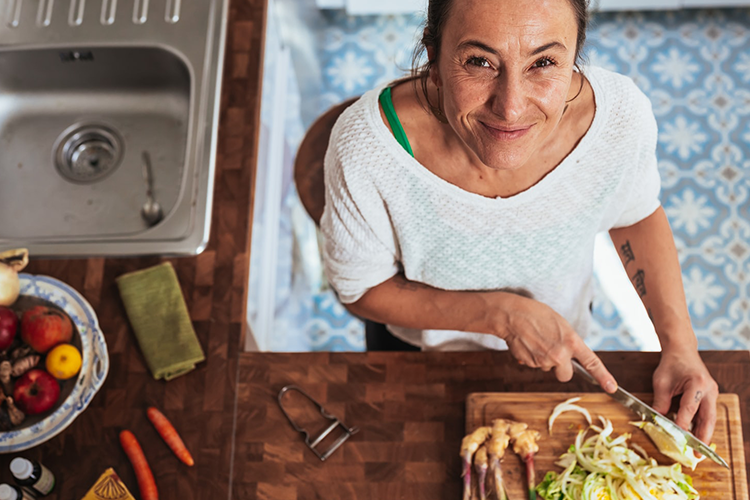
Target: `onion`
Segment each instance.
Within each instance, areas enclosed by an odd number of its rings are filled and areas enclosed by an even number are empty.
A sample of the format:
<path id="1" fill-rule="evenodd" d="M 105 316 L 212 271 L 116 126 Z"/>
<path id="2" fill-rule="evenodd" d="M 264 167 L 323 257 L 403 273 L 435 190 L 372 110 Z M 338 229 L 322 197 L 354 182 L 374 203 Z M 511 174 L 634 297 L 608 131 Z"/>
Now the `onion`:
<path id="1" fill-rule="evenodd" d="M 592 422 L 591 417 L 589 413 L 586 409 L 572 403 L 580 401 L 581 397 L 573 397 L 557 405 L 554 409 L 548 420 L 548 431 L 551 436 L 552 432 L 552 428 L 555 420 L 561 414 L 568 411 L 575 411 L 581 413 L 590 425 Z"/>
<path id="2" fill-rule="evenodd" d="M 16 300 L 20 292 L 20 283 L 18 274 L 28 263 L 28 249 L 16 249 L 3 252 L 0 252 L 0 306 L 11 306 Z"/>
<path id="3" fill-rule="evenodd" d="M 654 500 L 700 500 L 700 494 L 692 485 L 692 478 L 683 472 L 680 464 L 660 465 L 655 460 L 640 456 L 628 447 L 629 433 L 613 437 L 613 427 L 610 421 L 601 417 L 602 427 L 591 425 L 586 429 L 579 431 L 573 445 L 560 458 L 555 464 L 565 469 L 561 472 L 549 471 L 542 482 L 535 488 L 540 498 L 546 500 L 558 500 L 563 498 L 573 500 L 627 500 L 631 499 Z"/>

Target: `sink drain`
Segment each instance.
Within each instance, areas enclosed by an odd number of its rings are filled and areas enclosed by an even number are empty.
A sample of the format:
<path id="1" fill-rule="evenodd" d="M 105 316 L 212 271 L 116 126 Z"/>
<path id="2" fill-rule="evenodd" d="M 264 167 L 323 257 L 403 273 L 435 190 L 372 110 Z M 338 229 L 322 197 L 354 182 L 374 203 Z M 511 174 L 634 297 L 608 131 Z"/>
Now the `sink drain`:
<path id="1" fill-rule="evenodd" d="M 122 156 L 122 142 L 114 131 L 101 125 L 75 125 L 62 134 L 56 143 L 55 152 L 55 162 L 58 170 L 66 179 L 79 183 L 91 183 L 99 181 L 110 174 L 119 166 Z"/>

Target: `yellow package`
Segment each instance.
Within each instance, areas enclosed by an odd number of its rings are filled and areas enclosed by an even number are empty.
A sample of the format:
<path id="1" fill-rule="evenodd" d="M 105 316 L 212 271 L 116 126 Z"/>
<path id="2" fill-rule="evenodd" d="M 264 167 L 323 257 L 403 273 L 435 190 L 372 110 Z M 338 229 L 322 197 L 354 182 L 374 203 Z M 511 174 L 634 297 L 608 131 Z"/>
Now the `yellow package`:
<path id="1" fill-rule="evenodd" d="M 81 500 L 135 500 L 135 499 L 112 468 L 108 468 L 99 478 L 96 482 Z"/>

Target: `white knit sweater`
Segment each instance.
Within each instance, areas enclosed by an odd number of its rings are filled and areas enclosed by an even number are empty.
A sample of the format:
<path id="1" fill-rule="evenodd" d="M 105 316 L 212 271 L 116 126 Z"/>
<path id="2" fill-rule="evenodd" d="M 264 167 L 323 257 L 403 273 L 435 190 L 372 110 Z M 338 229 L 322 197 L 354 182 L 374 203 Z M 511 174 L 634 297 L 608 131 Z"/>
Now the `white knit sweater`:
<path id="1" fill-rule="evenodd" d="M 334 127 L 325 160 L 326 203 L 320 226 L 325 237 L 324 258 L 327 277 L 343 303 L 354 303 L 368 290 L 402 271 L 407 279 L 447 290 L 493 290 L 505 287 L 522 287 L 563 316 L 583 338 L 588 333 L 591 317 L 593 248 L 596 233 L 633 224 L 652 214 L 659 205 L 660 180 L 655 156 L 657 128 L 649 100 L 629 78 L 597 67 L 587 67 L 584 71 L 593 88 L 597 110 L 590 128 L 574 150 L 555 169 L 530 189 L 508 198 L 490 198 L 468 192 L 436 176 L 407 153 L 382 121 L 377 101 L 382 87 L 369 92 L 345 111 Z M 493 336 L 467 332 L 412 330 L 389 324 L 389 329 L 399 338 L 425 349 L 455 350 L 485 348 L 503 349 L 506 343 Z"/>

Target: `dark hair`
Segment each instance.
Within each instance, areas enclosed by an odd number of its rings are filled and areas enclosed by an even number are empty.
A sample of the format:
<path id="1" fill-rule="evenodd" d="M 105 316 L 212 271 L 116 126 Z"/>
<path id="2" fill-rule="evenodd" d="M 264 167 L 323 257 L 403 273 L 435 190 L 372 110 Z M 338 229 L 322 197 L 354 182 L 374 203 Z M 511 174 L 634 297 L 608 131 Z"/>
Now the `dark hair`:
<path id="1" fill-rule="evenodd" d="M 430 70 L 438 58 L 444 28 L 455 0 L 429 0 L 426 19 L 424 25 L 423 35 L 414 52 L 411 72 L 415 83 L 420 82 L 429 109 L 438 117 L 442 114 L 439 109 L 430 102 L 427 90 L 427 83 Z M 568 0 L 573 8 L 577 21 L 577 41 L 575 62 L 578 64 L 584 62 L 583 49 L 586 38 L 586 32 L 588 24 L 588 10 L 589 0 Z M 434 47 L 434 59 L 421 63 L 422 55 L 428 47 Z"/>

